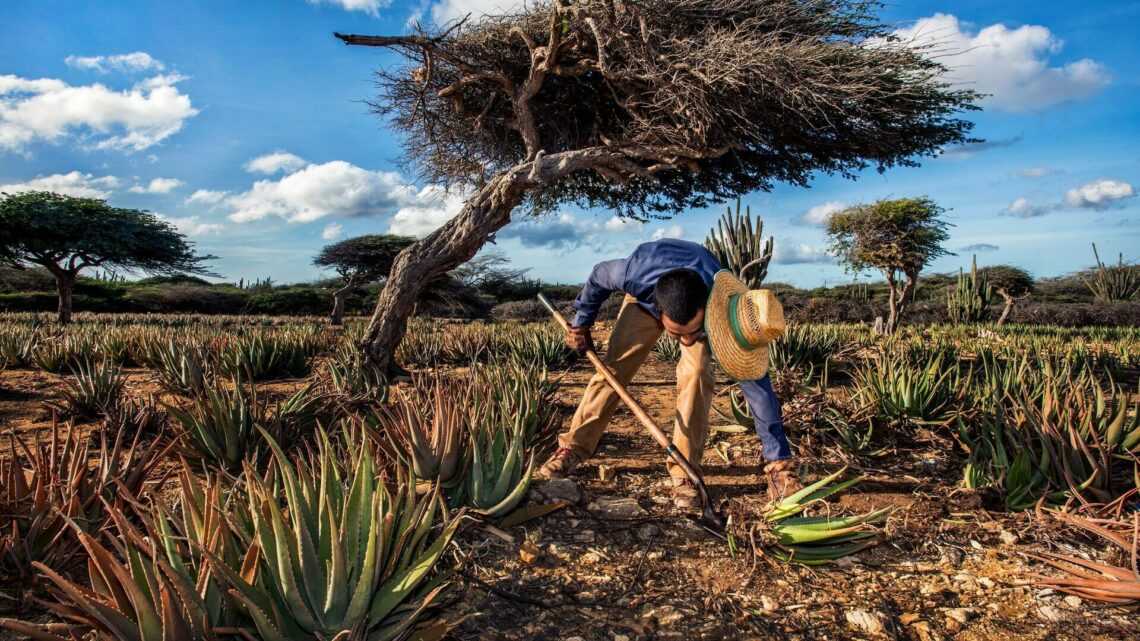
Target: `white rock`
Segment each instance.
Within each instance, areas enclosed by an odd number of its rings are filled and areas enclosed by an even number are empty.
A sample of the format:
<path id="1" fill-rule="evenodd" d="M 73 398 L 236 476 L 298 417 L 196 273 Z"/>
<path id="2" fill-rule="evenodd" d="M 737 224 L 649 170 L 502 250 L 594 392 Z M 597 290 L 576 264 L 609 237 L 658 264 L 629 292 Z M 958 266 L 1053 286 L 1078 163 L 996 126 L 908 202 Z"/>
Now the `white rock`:
<path id="1" fill-rule="evenodd" d="M 547 500 L 562 500 L 572 504 L 576 503 L 580 500 L 581 496 L 575 481 L 571 479 L 552 479 L 534 486 L 533 490 Z"/>
<path id="2" fill-rule="evenodd" d="M 944 611 L 945 616 L 948 618 L 963 624 L 967 623 L 971 617 L 972 613 L 970 610 L 961 608 L 954 608 L 952 609 L 948 609 Z"/>
<path id="3" fill-rule="evenodd" d="M 1075 595 L 1068 595 L 1063 599 L 1066 604 L 1070 607 L 1076 609 L 1080 608 L 1082 604 L 1082 599 Z"/>
<path id="4" fill-rule="evenodd" d="M 589 504 L 588 509 L 597 513 L 599 517 L 611 519 L 630 519 L 639 518 L 646 515 L 646 511 L 639 505 L 635 499 L 627 497 L 611 497 L 603 496 L 597 498 Z"/>
<path id="5" fill-rule="evenodd" d="M 764 612 L 771 613 L 777 611 L 780 606 L 776 601 L 766 595 L 761 595 L 760 599 L 762 608 Z"/>
<path id="6" fill-rule="evenodd" d="M 1065 613 L 1061 610 L 1051 605 L 1043 605 L 1038 607 L 1037 612 L 1038 616 L 1042 619 L 1051 622 L 1058 622 L 1066 619 Z"/>
<path id="7" fill-rule="evenodd" d="M 871 613 L 860 610 L 851 610 L 844 613 L 848 624 L 853 628 L 865 634 L 876 636 L 885 635 L 885 629 L 882 616 L 878 613 Z"/>

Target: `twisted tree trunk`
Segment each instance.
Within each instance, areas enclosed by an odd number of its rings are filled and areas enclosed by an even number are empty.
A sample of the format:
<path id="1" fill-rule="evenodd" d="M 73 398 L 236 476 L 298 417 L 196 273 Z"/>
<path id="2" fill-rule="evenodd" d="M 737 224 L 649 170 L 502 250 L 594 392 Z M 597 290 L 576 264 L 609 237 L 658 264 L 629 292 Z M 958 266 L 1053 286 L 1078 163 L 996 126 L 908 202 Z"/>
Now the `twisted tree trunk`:
<path id="1" fill-rule="evenodd" d="M 1008 293 L 1003 287 L 996 290 L 1004 298 L 1005 304 L 1003 310 L 997 322 L 998 327 L 1004 325 L 1014 306 L 1015 300 L 1013 296 Z"/>
<path id="2" fill-rule="evenodd" d="M 420 294 L 427 284 L 473 257 L 491 234 L 509 222 L 512 211 L 524 199 L 526 175 L 519 166 L 499 175 L 470 198 L 459 213 L 436 231 L 406 248 L 397 257 L 380 295 L 361 346 L 368 360 L 382 368 L 391 376 L 401 370 L 395 360 L 395 351 L 406 333 L 408 320 Z"/>
<path id="3" fill-rule="evenodd" d="M 334 292 L 334 306 L 330 316 L 330 325 L 342 325 L 346 300 L 347 296 L 355 290 L 356 286 L 355 276 L 350 276 L 345 286 L 339 289 Z"/>

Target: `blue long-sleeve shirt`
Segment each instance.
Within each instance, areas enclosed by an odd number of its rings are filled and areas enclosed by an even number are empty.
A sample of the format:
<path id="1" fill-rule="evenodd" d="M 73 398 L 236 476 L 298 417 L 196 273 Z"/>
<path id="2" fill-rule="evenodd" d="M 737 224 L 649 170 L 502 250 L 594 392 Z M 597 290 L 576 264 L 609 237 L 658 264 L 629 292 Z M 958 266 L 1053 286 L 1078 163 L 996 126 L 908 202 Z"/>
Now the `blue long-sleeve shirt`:
<path id="1" fill-rule="evenodd" d="M 704 246 L 693 242 L 676 239 L 663 239 L 640 244 L 628 258 L 601 262 L 595 266 L 574 304 L 577 313 L 573 322 L 573 327 L 590 326 L 596 320 L 600 306 L 614 291 L 620 291 L 634 296 L 640 306 L 655 318 L 661 318 L 654 301 L 654 288 L 659 278 L 665 273 L 674 269 L 684 268 L 692 270 L 699 274 L 711 290 L 715 274 L 721 267 L 715 256 Z"/>
<path id="2" fill-rule="evenodd" d="M 640 244 L 628 258 L 601 262 L 595 266 L 574 304 L 577 313 L 572 325 L 576 327 L 590 326 L 596 320 L 600 306 L 616 290 L 634 296 L 639 306 L 659 320 L 660 314 L 655 305 L 654 288 L 661 275 L 674 269 L 685 268 L 697 272 L 711 290 L 715 274 L 722 268 L 714 255 L 702 245 L 693 242 L 675 239 L 664 239 Z M 740 381 L 740 388 L 753 414 L 756 432 L 762 443 L 762 455 L 765 460 L 785 459 L 791 457 L 790 446 L 785 435 L 779 402 L 771 388 L 770 378 L 766 375 L 757 381 Z"/>

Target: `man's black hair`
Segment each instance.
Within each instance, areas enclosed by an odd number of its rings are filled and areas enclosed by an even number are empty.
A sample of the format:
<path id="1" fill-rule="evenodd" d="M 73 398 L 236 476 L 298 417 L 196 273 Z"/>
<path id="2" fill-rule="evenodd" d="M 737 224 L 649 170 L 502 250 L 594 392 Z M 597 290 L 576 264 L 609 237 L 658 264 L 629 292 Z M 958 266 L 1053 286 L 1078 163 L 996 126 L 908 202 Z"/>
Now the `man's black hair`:
<path id="1" fill-rule="evenodd" d="M 688 323 L 705 307 L 709 293 L 708 287 L 698 273 L 690 269 L 681 268 L 669 271 L 662 275 L 656 283 L 654 297 L 658 311 L 674 322 L 683 325 Z"/>

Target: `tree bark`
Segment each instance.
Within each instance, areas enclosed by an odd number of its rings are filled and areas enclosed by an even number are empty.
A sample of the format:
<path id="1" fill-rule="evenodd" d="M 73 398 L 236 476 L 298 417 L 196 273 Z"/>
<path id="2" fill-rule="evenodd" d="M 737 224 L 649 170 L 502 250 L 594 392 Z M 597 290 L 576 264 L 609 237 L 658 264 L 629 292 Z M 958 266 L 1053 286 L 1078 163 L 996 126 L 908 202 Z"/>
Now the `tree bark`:
<path id="1" fill-rule="evenodd" d="M 72 308 L 72 292 L 76 279 L 76 275 L 65 272 L 56 274 L 59 301 L 58 310 L 58 322 L 62 325 L 69 324 L 71 320 Z"/>
<path id="2" fill-rule="evenodd" d="M 912 297 L 917 280 L 917 274 L 905 274 L 903 287 L 899 291 L 897 279 L 892 272 L 888 274 L 888 282 L 890 290 L 890 312 L 885 329 L 887 335 L 891 335 L 895 332 L 901 320 L 901 317 Z"/>
<path id="3" fill-rule="evenodd" d="M 1004 308 L 997 322 L 997 326 L 1002 326 L 1007 320 L 1015 304 L 1015 299 L 1004 289 L 999 289 L 996 291 L 1004 298 L 1005 302 Z"/>
<path id="4" fill-rule="evenodd" d="M 412 313 L 420 294 L 427 284 L 473 257 L 484 244 L 488 236 L 508 223 L 513 209 L 522 202 L 528 178 L 520 166 L 498 175 L 471 197 L 455 217 L 431 234 L 409 246 L 397 256 L 385 285 L 381 291 L 362 344 L 367 359 L 392 376 L 401 370 L 395 360 L 396 349 L 407 332 L 407 320 Z"/>
<path id="5" fill-rule="evenodd" d="M 341 325 L 343 320 L 346 298 L 350 294 L 355 290 L 356 286 L 355 278 L 350 277 L 345 286 L 337 290 L 334 294 L 334 304 L 333 309 L 330 315 L 330 324 L 336 326 Z"/>

